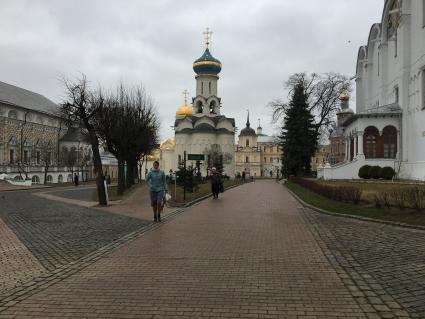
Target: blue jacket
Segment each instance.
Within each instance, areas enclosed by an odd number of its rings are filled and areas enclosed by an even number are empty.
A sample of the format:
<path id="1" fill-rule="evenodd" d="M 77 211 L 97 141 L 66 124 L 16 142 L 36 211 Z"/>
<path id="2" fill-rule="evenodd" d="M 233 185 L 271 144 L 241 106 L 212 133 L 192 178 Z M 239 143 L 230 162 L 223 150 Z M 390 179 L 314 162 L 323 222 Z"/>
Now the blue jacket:
<path id="1" fill-rule="evenodd" d="M 165 173 L 161 170 L 154 170 L 152 169 L 148 174 L 146 177 L 146 180 L 150 188 L 150 191 L 157 192 L 166 190 L 166 180 Z"/>

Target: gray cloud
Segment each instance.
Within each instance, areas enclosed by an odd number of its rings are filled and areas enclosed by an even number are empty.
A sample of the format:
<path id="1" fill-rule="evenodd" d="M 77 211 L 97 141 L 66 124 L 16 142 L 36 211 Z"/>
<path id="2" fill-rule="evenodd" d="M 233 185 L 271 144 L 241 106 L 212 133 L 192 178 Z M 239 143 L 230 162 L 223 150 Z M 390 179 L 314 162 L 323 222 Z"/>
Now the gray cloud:
<path id="1" fill-rule="evenodd" d="M 274 130 L 270 123 L 270 110 L 265 107 L 269 101 L 284 96 L 283 83 L 290 74 L 297 72 L 339 72 L 350 76 L 354 75 L 358 47 L 366 43 L 371 24 L 380 20 L 383 0 L 307 0 L 303 1 L 285 0 L 222 0 L 209 2 L 190 0 L 175 1 L 169 0 L 142 1 L 138 0 L 83 1 L 31 0 L 3 0 L 0 15 L 0 80 L 40 93 L 56 102 L 60 102 L 63 96 L 63 86 L 59 80 L 62 75 L 69 76 L 84 72 L 94 85 L 112 87 L 121 81 L 131 85 L 143 84 L 155 100 L 162 120 L 161 137 L 172 136 L 175 110 L 183 101 L 181 93 L 186 87 L 193 96 L 195 84 L 192 62 L 204 53 L 202 31 L 208 26 L 214 31 L 211 51 L 223 64 L 219 85 L 219 94 L 222 98 L 224 115 L 235 118 L 239 130 L 245 126 L 246 108 L 250 109 L 251 122 L 256 125 L 259 117 L 266 133 L 273 134 Z"/>

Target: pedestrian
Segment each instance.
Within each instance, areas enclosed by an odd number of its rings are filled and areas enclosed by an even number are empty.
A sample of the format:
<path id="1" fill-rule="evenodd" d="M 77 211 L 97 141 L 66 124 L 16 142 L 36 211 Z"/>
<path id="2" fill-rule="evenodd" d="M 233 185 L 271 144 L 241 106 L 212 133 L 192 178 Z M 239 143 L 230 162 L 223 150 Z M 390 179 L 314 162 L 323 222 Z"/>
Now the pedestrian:
<path id="1" fill-rule="evenodd" d="M 213 167 L 211 171 L 212 172 L 211 179 L 211 187 L 213 195 L 213 199 L 217 199 L 220 191 L 220 188 L 222 184 L 219 173 L 215 167 Z"/>
<path id="2" fill-rule="evenodd" d="M 79 178 L 78 174 L 75 173 L 74 176 L 74 182 L 75 186 L 78 186 L 79 184 Z"/>
<path id="3" fill-rule="evenodd" d="M 149 186 L 150 191 L 150 195 L 151 205 L 153 210 L 154 216 L 154 222 L 161 222 L 161 213 L 163 209 L 164 200 L 166 189 L 166 177 L 163 171 L 159 169 L 159 163 L 160 162 L 156 161 L 153 163 L 153 167 L 147 175 L 146 180 Z"/>

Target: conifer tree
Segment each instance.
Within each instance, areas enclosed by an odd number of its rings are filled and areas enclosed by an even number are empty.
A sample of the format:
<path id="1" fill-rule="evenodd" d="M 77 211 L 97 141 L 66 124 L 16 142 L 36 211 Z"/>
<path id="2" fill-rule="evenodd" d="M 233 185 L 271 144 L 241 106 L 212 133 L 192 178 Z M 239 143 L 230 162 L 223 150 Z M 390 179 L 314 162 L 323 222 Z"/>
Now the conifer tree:
<path id="1" fill-rule="evenodd" d="M 310 161 L 317 147 L 317 130 L 314 122 L 314 118 L 309 109 L 308 101 L 308 97 L 305 90 L 304 82 L 300 81 L 294 87 L 285 116 L 280 139 L 280 144 L 283 149 L 282 160 L 282 174 L 285 176 L 304 176 L 309 174 L 311 169 Z"/>

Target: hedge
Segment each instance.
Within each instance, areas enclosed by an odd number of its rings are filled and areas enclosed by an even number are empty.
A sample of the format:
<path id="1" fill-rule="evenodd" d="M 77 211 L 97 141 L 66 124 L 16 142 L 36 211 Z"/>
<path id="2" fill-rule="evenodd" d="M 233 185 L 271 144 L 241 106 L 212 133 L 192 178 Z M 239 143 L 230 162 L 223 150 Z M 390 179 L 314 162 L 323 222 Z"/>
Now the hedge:
<path id="1" fill-rule="evenodd" d="M 337 187 L 316 183 L 315 181 L 302 178 L 295 177 L 291 177 L 289 180 L 305 188 L 310 190 L 323 196 L 334 200 L 339 201 L 351 202 L 357 205 L 360 201 L 362 192 L 362 190 L 356 187 L 345 186 L 343 187 Z"/>

